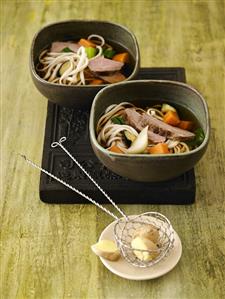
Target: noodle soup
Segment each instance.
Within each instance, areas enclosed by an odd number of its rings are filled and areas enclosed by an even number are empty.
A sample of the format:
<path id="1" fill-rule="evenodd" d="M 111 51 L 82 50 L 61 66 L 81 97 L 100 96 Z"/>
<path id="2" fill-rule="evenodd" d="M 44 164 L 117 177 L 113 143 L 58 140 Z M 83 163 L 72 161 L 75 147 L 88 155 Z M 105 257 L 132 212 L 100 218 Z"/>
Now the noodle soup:
<path id="1" fill-rule="evenodd" d="M 96 34 L 92 34 L 85 38 L 83 37 L 76 41 L 55 41 L 51 43 L 51 45 L 40 53 L 36 69 L 39 75 L 45 80 L 52 83 L 70 85 L 98 85 L 116 83 L 123 81 L 131 75 L 132 70 L 131 65 L 135 63 L 128 51 L 120 46 L 119 48 L 114 42 L 106 42 L 103 36 Z"/>
<path id="2" fill-rule="evenodd" d="M 199 146 L 204 140 L 204 132 L 193 114 L 187 109 L 181 106 L 169 104 L 160 100 L 149 102 L 147 107 L 138 105 L 137 106 L 130 102 L 125 102 L 108 106 L 103 114 L 97 122 L 96 133 L 98 143 L 109 151 L 120 154 L 180 154 L 189 152 Z"/>
<path id="3" fill-rule="evenodd" d="M 189 85 L 182 83 L 164 80 L 135 80 L 114 85 L 110 85 L 106 87 L 97 94 L 92 105 L 89 124 L 91 145 L 98 159 L 108 168 L 119 175 L 123 176 L 132 180 L 146 182 L 154 182 L 168 180 L 178 176 L 194 167 L 204 154 L 208 145 L 209 137 L 209 117 L 206 102 L 199 92 Z M 189 144 L 196 141 L 196 136 L 200 137 L 199 144 Z M 192 124 L 192 129 L 184 129 L 184 125 L 186 126 Z M 170 111 L 175 109 L 175 113 L 166 114 Z M 181 121 L 187 121 L 182 124 Z M 183 129 L 179 127 L 180 123 Z M 196 128 L 200 131 L 198 134 Z"/>
<path id="4" fill-rule="evenodd" d="M 105 85 L 112 85 L 116 82 L 123 82 L 134 79 L 138 74 L 140 62 L 140 57 L 138 44 L 135 36 L 130 30 L 123 26 L 111 22 L 94 20 L 89 21 L 83 20 L 71 20 L 49 24 L 44 27 L 34 36 L 31 47 L 30 54 L 30 69 L 32 78 L 37 89 L 50 101 L 59 105 L 70 107 L 83 108 L 90 108 L 94 97 Z M 116 53 L 108 51 L 100 58 L 95 57 L 100 53 L 96 44 L 93 50 L 92 47 L 85 47 L 84 42 L 93 34 L 103 37 L 105 41 Z M 124 60 L 128 54 L 128 64 L 103 56 L 111 54 L 122 54 L 127 53 L 126 55 L 122 55 Z M 105 73 L 102 69 L 95 69 L 101 65 L 105 66 L 106 61 L 109 67 Z M 81 43 L 84 45 L 82 49 L 77 49 L 77 45 L 82 38 Z M 93 37 L 90 42 L 102 42 Z M 88 71 L 91 64 L 94 74 Z M 85 65 L 91 58 L 95 58 L 88 62 L 88 68 L 85 69 Z M 59 63 L 53 60 L 59 56 Z M 82 56 L 81 64 L 77 56 Z M 100 59 L 100 64 L 94 63 Z M 56 53 L 50 55 L 50 52 Z M 60 49 L 57 47 L 64 46 Z M 62 58 L 67 60 L 61 60 Z"/>

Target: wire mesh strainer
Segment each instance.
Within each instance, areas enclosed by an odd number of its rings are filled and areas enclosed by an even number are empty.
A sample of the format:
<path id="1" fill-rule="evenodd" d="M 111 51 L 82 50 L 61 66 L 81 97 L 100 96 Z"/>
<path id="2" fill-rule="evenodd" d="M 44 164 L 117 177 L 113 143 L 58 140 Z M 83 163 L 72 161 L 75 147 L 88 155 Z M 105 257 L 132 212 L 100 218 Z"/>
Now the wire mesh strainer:
<path id="1" fill-rule="evenodd" d="M 23 155 L 21 155 L 26 161 L 28 163 L 77 193 L 101 209 L 115 219 L 116 219 L 116 223 L 114 227 L 114 236 L 122 255 L 130 264 L 140 267 L 149 267 L 157 263 L 168 255 L 174 244 L 174 231 L 170 222 L 164 215 L 156 212 L 148 212 L 143 214 L 127 216 L 115 203 L 110 197 L 98 184 L 76 159 L 70 153 L 62 144 L 66 139 L 66 137 L 62 137 L 58 142 L 53 142 L 51 146 L 54 147 L 60 146 L 65 152 L 87 176 L 103 194 L 114 207 L 123 217 L 119 218 L 113 213 L 85 194 L 46 170 L 37 165 Z M 132 241 L 134 238 L 137 231 L 145 227 L 150 227 L 158 234 L 157 241 L 157 245 L 152 249 L 142 249 L 132 246 Z"/>

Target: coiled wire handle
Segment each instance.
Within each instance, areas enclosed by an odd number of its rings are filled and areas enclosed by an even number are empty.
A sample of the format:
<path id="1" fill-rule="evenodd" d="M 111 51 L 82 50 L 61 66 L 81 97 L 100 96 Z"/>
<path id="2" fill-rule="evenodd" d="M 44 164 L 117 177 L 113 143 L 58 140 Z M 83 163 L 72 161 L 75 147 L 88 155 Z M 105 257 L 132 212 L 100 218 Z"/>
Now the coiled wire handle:
<path id="1" fill-rule="evenodd" d="M 87 195 L 72 186 L 61 179 L 57 177 L 48 171 L 39 166 L 30 160 L 24 155 L 21 154 L 21 157 L 23 157 L 27 163 L 28 163 L 54 179 L 83 197 L 92 203 L 112 217 L 117 220 L 119 219 L 116 215 L 107 209 Z M 119 212 L 127 221 L 129 219 L 128 218 L 125 214 L 115 203 L 110 197 L 99 185 L 91 176 L 82 166 L 68 151 L 62 144 L 65 140 L 66 142 L 66 137 L 62 137 L 58 142 L 54 142 L 51 144 L 52 148 L 59 146 L 63 149 L 66 153 L 76 164 L 87 176 L 94 184 L 103 194 L 107 199 Z"/>
<path id="2" fill-rule="evenodd" d="M 99 185 L 93 178 L 82 166 L 77 160 L 74 156 L 72 156 L 70 152 L 61 144 L 66 141 L 66 137 L 61 137 L 59 141 L 57 142 L 53 142 L 51 145 L 52 148 L 54 148 L 58 146 L 60 146 L 64 151 L 76 164 L 85 174 L 93 183 L 102 193 L 107 199 L 119 212 L 127 221 L 128 217 L 125 214 L 115 203 L 110 197 Z M 118 219 L 118 217 L 115 218 Z"/>
<path id="3" fill-rule="evenodd" d="M 24 155 L 21 154 L 20 156 L 25 159 L 26 162 L 36 168 L 40 170 L 41 171 L 54 179 L 67 187 L 83 197 L 98 207 L 111 216 L 115 219 L 118 220 L 119 218 L 110 211 L 105 208 L 94 200 L 87 195 L 75 188 L 61 179 L 57 177 L 51 173 L 39 166 L 30 160 Z"/>

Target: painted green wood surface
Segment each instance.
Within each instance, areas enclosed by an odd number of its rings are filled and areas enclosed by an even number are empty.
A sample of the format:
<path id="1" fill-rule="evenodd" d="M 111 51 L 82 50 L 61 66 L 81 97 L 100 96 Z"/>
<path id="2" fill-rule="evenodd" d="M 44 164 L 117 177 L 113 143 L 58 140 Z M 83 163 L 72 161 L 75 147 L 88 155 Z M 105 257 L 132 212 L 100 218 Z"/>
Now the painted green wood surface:
<path id="1" fill-rule="evenodd" d="M 0 202 L 1 246 L 1 262 L 0 294 L 2 299 L 57 298 L 91 298 L 180 299 L 223 298 L 225 293 L 224 275 L 225 263 L 224 227 L 225 213 L 224 205 L 225 199 L 225 38 L 225 2 L 213 0 L 209 1 L 185 1 L 179 0 L 153 1 L 43 1 L 39 0 L 25 1 L 1 0 L 1 134 L 1 198 Z M 44 25 L 51 22 L 73 18 L 109 20 L 124 24 L 136 34 L 140 46 L 142 66 L 182 66 L 186 68 L 187 81 L 201 91 L 209 105 L 212 126 L 210 143 L 207 152 L 196 168 L 197 191 L 195 204 L 190 206 L 133 206 L 125 205 L 121 207 L 129 214 L 153 210 L 166 214 L 182 239 L 183 247 L 182 259 L 175 269 L 165 276 L 155 280 L 142 282 L 125 280 L 110 273 L 90 250 L 90 245 L 96 242 L 102 230 L 112 220 L 92 205 L 48 205 L 41 202 L 38 195 L 39 173 L 24 164 L 18 157 L 17 153 L 24 153 L 37 162 L 41 162 L 47 101 L 35 88 L 30 77 L 28 65 L 29 49 L 33 35 Z"/>

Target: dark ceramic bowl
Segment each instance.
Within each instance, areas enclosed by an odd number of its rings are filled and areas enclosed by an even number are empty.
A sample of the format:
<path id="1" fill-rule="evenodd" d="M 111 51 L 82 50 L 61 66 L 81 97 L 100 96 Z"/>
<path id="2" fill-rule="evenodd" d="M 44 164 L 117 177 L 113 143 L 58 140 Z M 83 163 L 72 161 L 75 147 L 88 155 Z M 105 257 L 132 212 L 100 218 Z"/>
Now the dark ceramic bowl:
<path id="1" fill-rule="evenodd" d="M 47 82 L 39 76 L 35 68 L 38 62 L 38 58 L 41 52 L 46 48 L 54 41 L 69 41 L 78 40 L 82 37 L 86 37 L 91 34 L 98 34 L 104 37 L 107 42 L 115 47 L 119 51 L 125 50 L 129 52 L 130 56 L 130 66 L 128 71 L 126 80 L 130 80 L 136 77 L 139 70 L 140 60 L 139 50 L 136 38 L 128 29 L 120 25 L 114 23 L 101 21 L 68 20 L 70 21 L 59 22 L 51 24 L 41 29 L 35 36 L 32 43 L 30 54 L 30 68 L 33 81 L 38 90 L 47 98 L 51 101 L 59 105 L 75 107 L 90 107 L 94 97 L 99 90 L 103 88 L 106 84 L 98 86 L 75 86 L 61 85 Z"/>
<path id="2" fill-rule="evenodd" d="M 136 181 L 151 182 L 168 180 L 178 176 L 194 167 L 196 163 L 200 160 L 206 150 L 209 139 L 209 133 L 210 127 L 208 110 L 206 102 L 199 92 L 187 84 L 170 81 L 152 80 L 141 80 L 121 83 L 106 87 L 98 93 L 94 99 L 91 110 L 90 119 L 90 136 L 91 144 L 95 153 L 98 158 L 107 168 L 120 175 Z M 205 134 L 205 138 L 202 144 L 197 148 L 187 153 L 179 154 L 150 155 L 148 154 L 119 154 L 111 152 L 105 149 L 97 142 L 95 129 L 98 120 L 104 111 L 109 105 L 126 101 L 133 102 L 138 106 L 140 105 L 144 107 L 149 106 L 154 99 L 162 102 L 177 106 L 182 106 L 192 112 L 198 121 Z"/>

